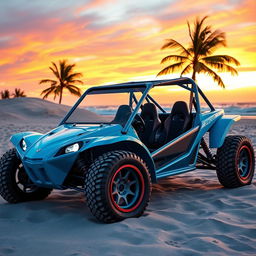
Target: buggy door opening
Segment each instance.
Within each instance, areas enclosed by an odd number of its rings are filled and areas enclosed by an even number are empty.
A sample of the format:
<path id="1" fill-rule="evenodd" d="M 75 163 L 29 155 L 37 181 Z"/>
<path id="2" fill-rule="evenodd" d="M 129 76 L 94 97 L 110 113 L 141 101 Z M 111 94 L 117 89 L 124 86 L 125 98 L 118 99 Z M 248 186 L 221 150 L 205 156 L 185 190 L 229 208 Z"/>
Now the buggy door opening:
<path id="1" fill-rule="evenodd" d="M 175 85 L 163 85 L 165 86 L 157 85 L 150 90 L 146 98 L 146 103 L 142 107 L 141 115 L 146 124 L 145 130 L 139 134 L 142 141 L 151 151 L 158 149 L 187 131 L 192 128 L 194 118 L 196 114 L 196 110 L 193 103 L 193 98 L 195 102 L 194 92 L 190 85 L 179 86 Z"/>

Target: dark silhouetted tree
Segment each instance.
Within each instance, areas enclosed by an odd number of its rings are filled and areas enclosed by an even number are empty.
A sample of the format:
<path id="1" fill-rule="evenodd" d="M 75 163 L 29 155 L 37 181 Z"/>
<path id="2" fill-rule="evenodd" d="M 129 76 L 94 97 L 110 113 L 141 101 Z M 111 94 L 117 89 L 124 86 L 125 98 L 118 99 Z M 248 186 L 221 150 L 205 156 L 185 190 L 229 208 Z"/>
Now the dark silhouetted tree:
<path id="1" fill-rule="evenodd" d="M 164 75 L 175 72 L 182 69 L 181 76 L 188 73 L 192 73 L 192 79 L 196 81 L 196 73 L 204 73 L 212 77 L 214 81 L 218 83 L 219 86 L 226 88 L 220 76 L 215 71 L 229 72 L 233 75 L 237 75 L 237 70 L 231 66 L 233 64 L 237 66 L 241 63 L 233 57 L 226 55 L 211 55 L 215 50 L 222 46 L 226 46 L 226 40 L 225 33 L 218 30 L 212 31 L 211 26 L 204 25 L 204 23 L 208 16 L 201 19 L 197 18 L 194 23 L 193 30 L 190 24 L 191 23 L 187 22 L 189 35 L 191 42 L 187 48 L 180 43 L 173 39 L 167 39 L 167 42 L 163 45 L 161 49 L 176 49 L 180 52 L 176 55 L 169 55 L 162 59 L 161 63 L 173 62 L 173 63 L 161 70 L 156 76 Z"/>
<path id="2" fill-rule="evenodd" d="M 49 67 L 50 69 L 53 73 L 56 78 L 56 80 L 48 79 L 44 79 L 40 81 L 40 84 L 49 83 L 50 87 L 42 91 L 41 95 L 43 95 L 43 99 L 47 98 L 48 96 L 52 94 L 54 95 L 54 100 L 58 95 L 59 97 L 59 104 L 61 104 L 63 95 L 63 90 L 66 89 L 72 94 L 77 96 L 81 96 L 81 89 L 74 84 L 83 84 L 83 83 L 79 78 L 83 76 L 81 75 L 83 74 L 74 72 L 75 64 L 69 64 L 68 65 L 67 60 L 60 60 L 58 67 L 53 61 L 51 67 Z"/>

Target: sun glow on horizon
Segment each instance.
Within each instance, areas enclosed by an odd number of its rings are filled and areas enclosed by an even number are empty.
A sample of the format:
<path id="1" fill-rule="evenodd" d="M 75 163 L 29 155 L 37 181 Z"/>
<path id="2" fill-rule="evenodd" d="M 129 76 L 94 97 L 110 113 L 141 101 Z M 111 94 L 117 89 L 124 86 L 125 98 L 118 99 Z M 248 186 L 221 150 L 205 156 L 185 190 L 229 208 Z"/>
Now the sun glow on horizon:
<path id="1" fill-rule="evenodd" d="M 198 14 L 209 15 L 207 23 L 212 25 L 213 29 L 219 29 L 226 32 L 228 47 L 219 49 L 215 54 L 225 54 L 233 56 L 239 60 L 242 66 L 238 67 L 239 76 L 232 76 L 227 73 L 219 73 L 226 85 L 226 89 L 219 88 L 210 78 L 201 74 L 197 75 L 197 81 L 200 87 L 208 94 L 213 96 L 213 101 L 256 102 L 256 50 L 255 46 L 256 34 L 255 2 L 251 0 L 239 1 L 227 1 L 224 5 L 222 0 L 199 1 L 196 6 L 192 0 L 176 1 L 164 0 L 160 2 L 156 0 L 148 1 L 146 7 L 144 2 L 132 1 L 127 2 L 112 0 L 99 0 L 86 3 L 81 0 L 71 4 L 67 1 L 50 5 L 40 0 L 35 3 L 19 0 L 25 4 L 15 6 L 16 0 L 12 0 L 13 4 L 6 2 L 1 3 L 0 16 L 0 69 L 1 73 L 0 90 L 8 89 L 12 91 L 16 88 L 21 88 L 28 96 L 39 97 L 42 90 L 47 87 L 37 84 L 42 79 L 53 78 L 49 68 L 51 61 L 58 62 L 58 60 L 66 59 L 71 63 L 77 63 L 76 71 L 84 74 L 82 90 L 86 90 L 90 86 L 140 80 L 152 80 L 163 67 L 160 63 L 161 59 L 167 55 L 176 53 L 174 51 L 160 50 L 166 38 L 173 38 L 185 45 L 189 42 L 186 21 L 193 21 Z M 78 99 L 64 92 L 63 103 L 71 105 Z M 181 74 L 177 73 L 158 78 L 177 78 Z M 191 11 L 184 12 L 184 5 Z"/>

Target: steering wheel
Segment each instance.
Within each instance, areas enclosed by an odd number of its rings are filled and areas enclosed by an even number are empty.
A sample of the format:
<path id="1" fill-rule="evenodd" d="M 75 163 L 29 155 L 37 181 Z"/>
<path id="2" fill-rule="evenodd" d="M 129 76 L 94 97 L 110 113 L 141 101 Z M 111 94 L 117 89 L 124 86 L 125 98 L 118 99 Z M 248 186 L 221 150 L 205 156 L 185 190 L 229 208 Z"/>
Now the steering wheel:
<path id="1" fill-rule="evenodd" d="M 134 119 L 132 124 L 136 131 L 140 132 L 144 130 L 145 128 L 145 123 L 141 116 L 138 114 L 137 113 Z"/>

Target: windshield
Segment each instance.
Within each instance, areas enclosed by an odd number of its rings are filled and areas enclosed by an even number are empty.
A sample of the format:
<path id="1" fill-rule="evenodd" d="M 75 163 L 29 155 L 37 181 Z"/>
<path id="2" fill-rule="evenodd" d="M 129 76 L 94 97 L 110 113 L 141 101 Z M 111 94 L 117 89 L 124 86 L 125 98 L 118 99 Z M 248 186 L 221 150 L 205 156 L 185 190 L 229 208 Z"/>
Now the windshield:
<path id="1" fill-rule="evenodd" d="M 65 123 L 88 124 L 100 124 L 104 123 L 109 124 L 113 124 L 118 123 L 124 126 L 141 97 L 146 87 L 126 88 L 118 87 L 120 88 L 105 88 L 101 89 L 97 88 L 89 91 L 81 102 L 68 118 Z"/>

